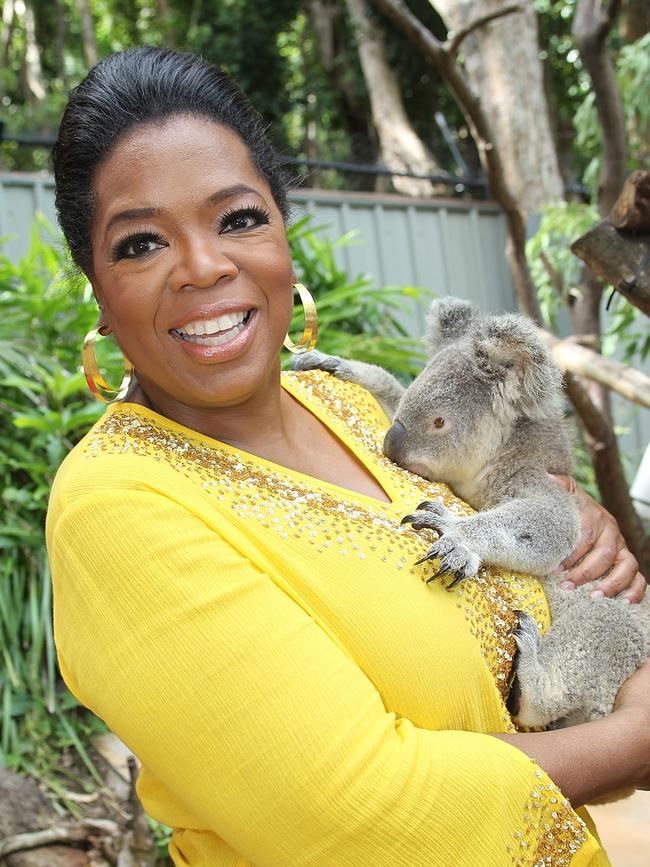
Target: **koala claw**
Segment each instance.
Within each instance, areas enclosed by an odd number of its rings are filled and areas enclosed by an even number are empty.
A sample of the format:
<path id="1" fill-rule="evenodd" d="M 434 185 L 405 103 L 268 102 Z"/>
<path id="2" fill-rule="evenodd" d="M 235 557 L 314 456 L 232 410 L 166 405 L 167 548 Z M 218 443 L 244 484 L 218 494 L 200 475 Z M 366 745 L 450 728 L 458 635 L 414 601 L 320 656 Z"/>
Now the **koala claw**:
<path id="1" fill-rule="evenodd" d="M 476 574 L 480 565 L 480 558 L 472 551 L 449 536 L 443 535 L 437 542 L 433 543 L 424 557 L 417 561 L 416 566 L 432 559 L 440 559 L 440 564 L 435 573 L 426 580 L 427 584 L 439 574 L 449 574 L 453 576 L 452 582 L 448 585 L 449 589 L 465 578 L 470 578 Z"/>
<path id="2" fill-rule="evenodd" d="M 349 369 L 344 360 L 336 356 L 331 356 L 315 350 L 306 353 L 294 355 L 292 359 L 292 370 L 302 371 L 318 369 L 327 371 L 342 378 L 348 373 Z"/>
<path id="3" fill-rule="evenodd" d="M 414 513 L 406 516 L 402 519 L 401 524 L 410 523 L 416 530 L 427 528 L 443 533 L 459 520 L 452 515 L 444 504 L 441 499 L 434 501 L 426 501 L 420 504 Z"/>

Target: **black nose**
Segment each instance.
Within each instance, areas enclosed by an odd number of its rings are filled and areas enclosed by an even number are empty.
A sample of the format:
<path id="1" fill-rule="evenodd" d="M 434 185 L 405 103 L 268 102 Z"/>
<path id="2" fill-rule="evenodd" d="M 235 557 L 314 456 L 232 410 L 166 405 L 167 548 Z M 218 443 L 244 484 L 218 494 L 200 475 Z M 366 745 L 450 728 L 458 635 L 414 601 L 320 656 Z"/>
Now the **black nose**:
<path id="1" fill-rule="evenodd" d="M 386 433 L 383 445 L 383 450 L 387 457 L 396 462 L 399 462 L 400 453 L 405 442 L 407 431 L 403 424 L 396 420 Z"/>

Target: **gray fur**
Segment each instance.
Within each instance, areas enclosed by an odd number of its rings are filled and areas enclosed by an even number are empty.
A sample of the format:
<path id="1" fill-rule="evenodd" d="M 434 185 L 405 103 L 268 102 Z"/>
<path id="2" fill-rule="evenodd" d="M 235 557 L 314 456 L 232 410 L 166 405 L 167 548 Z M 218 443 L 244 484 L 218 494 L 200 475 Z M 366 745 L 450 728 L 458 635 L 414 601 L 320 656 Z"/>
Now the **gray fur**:
<path id="1" fill-rule="evenodd" d="M 433 354 L 421 374 L 406 389 L 382 367 L 311 352 L 296 359 L 296 369 L 323 368 L 343 379 L 359 383 L 373 392 L 393 422 L 384 442 L 385 453 L 398 464 L 432 481 L 443 481 L 480 512 L 463 518 L 446 509 L 441 500 L 421 504 L 403 521 L 437 531 L 438 537 L 423 560 L 440 560 L 439 572 L 453 573 L 455 582 L 476 575 L 483 562 L 539 576 L 544 581 L 554 626 L 541 638 L 533 621 L 524 614 L 517 636 L 519 650 L 517 672 L 521 693 L 518 721 L 526 725 L 547 725 L 562 718 L 574 721 L 592 719 L 611 711 L 618 688 L 648 655 L 650 640 L 650 602 L 630 606 L 618 600 L 591 600 L 588 588 L 566 593 L 549 574 L 576 548 L 581 526 L 573 496 L 553 482 L 548 473 L 568 474 L 571 470 L 571 449 L 562 411 L 561 375 L 531 321 L 520 315 L 482 316 L 474 306 L 460 299 L 448 298 L 434 301 L 427 319 L 427 338 Z"/>

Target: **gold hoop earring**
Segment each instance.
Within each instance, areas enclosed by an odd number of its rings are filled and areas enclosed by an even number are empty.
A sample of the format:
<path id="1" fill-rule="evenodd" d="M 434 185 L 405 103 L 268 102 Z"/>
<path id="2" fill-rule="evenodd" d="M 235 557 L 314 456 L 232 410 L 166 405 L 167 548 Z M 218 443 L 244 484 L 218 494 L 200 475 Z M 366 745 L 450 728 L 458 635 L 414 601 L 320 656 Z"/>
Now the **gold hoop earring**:
<path id="1" fill-rule="evenodd" d="M 305 353 L 314 349 L 317 341 L 318 332 L 317 313 L 315 303 L 311 295 L 304 285 L 300 283 L 297 283 L 292 286 L 299 294 L 304 310 L 304 330 L 298 342 L 294 343 L 288 335 L 285 339 L 283 345 L 291 352 L 297 354 Z"/>
<path id="2" fill-rule="evenodd" d="M 97 335 L 106 336 L 110 333 L 105 331 L 106 326 L 101 326 L 88 332 L 83 342 L 82 353 L 82 362 L 84 373 L 89 389 L 98 400 L 107 403 L 115 402 L 124 398 L 128 391 L 133 377 L 134 367 L 128 359 L 124 357 L 125 372 L 118 390 L 111 388 L 100 373 L 96 358 L 94 345 Z"/>

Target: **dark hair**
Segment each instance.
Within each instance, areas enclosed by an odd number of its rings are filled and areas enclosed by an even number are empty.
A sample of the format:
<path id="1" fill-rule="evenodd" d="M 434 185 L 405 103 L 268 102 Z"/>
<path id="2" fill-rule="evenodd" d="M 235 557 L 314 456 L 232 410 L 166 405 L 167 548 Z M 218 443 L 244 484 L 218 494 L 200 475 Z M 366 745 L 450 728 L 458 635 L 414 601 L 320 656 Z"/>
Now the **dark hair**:
<path id="1" fill-rule="evenodd" d="M 247 147 L 254 166 L 267 182 L 280 212 L 285 220 L 288 214 L 287 183 L 261 117 L 233 80 L 218 67 L 192 54 L 147 46 L 129 49 L 112 55 L 98 63 L 71 93 L 52 153 L 56 190 L 56 207 L 59 221 L 74 261 L 87 275 L 92 273 L 91 227 L 94 214 L 93 179 L 97 168 L 121 137 L 140 124 L 160 121 L 174 115 L 192 115 L 207 118 L 234 131 Z"/>

